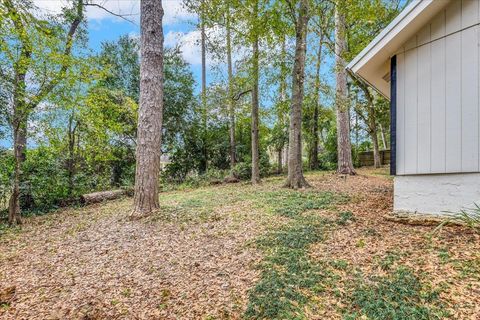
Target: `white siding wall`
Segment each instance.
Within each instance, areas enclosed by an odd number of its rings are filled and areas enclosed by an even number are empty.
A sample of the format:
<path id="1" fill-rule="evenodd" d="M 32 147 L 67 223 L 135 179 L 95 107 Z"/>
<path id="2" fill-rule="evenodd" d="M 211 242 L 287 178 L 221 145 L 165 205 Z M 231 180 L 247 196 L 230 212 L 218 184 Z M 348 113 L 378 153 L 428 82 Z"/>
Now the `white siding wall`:
<path id="1" fill-rule="evenodd" d="M 479 42 L 480 0 L 460 0 L 452 2 L 403 46 L 397 55 L 397 175 L 466 172 L 480 172 L 480 132 L 479 91 L 480 85 Z"/>

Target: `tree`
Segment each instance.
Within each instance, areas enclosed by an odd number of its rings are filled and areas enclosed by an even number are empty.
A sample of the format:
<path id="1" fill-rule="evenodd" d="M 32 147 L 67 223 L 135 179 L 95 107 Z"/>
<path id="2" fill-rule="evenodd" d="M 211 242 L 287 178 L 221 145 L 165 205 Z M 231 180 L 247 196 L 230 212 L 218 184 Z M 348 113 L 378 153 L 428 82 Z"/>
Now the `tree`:
<path id="1" fill-rule="evenodd" d="M 313 102 L 314 106 L 314 110 L 312 130 L 312 135 L 313 139 L 311 148 L 310 149 L 310 155 L 309 159 L 310 169 L 314 170 L 319 169 L 318 148 L 319 150 L 319 130 L 320 96 L 320 74 L 322 58 L 323 38 L 324 37 L 323 30 L 320 30 L 318 48 L 317 58 L 315 70 L 314 93 L 314 98 Z"/>
<path id="2" fill-rule="evenodd" d="M 205 2 L 201 0 L 200 5 L 200 20 L 201 42 L 201 63 L 202 76 L 201 87 L 201 97 L 203 116 L 203 136 L 204 162 L 204 166 L 203 170 L 206 172 L 208 168 L 208 122 L 207 99 L 207 95 L 206 72 L 206 46 L 205 13 Z"/>
<path id="3" fill-rule="evenodd" d="M 375 100 L 374 96 L 370 91 L 369 86 L 361 80 L 357 79 L 355 75 L 351 75 L 355 82 L 358 87 L 362 90 L 364 101 L 361 101 L 357 98 L 354 105 L 354 110 L 366 125 L 366 130 L 370 137 L 373 145 L 374 165 L 375 168 L 381 168 L 381 161 L 379 149 L 378 136 L 377 114 L 377 110 L 375 108 Z"/>
<path id="4" fill-rule="evenodd" d="M 286 62 L 286 40 L 284 34 L 281 41 L 280 68 L 279 100 L 277 104 L 277 122 L 276 127 L 278 131 L 276 143 L 276 148 L 278 160 L 277 167 L 277 172 L 281 174 L 283 170 L 282 155 L 284 148 L 288 141 L 288 131 L 286 117 L 286 109 L 288 104 L 287 99 L 287 82 L 286 75 L 287 71 Z"/>
<path id="5" fill-rule="evenodd" d="M 235 127 L 235 104 L 234 95 L 233 80 L 232 49 L 232 33 L 231 22 L 230 1 L 227 1 L 226 4 L 227 8 L 226 9 L 225 27 L 226 31 L 226 45 L 227 61 L 228 83 L 228 93 L 229 115 L 229 131 L 230 153 L 230 169 L 233 170 L 235 166 L 236 162 L 236 150 Z"/>
<path id="6" fill-rule="evenodd" d="M 140 80 L 140 98 L 138 128 L 137 135 L 136 168 L 134 202 L 132 217 L 140 217 L 151 213 L 159 208 L 159 199 L 158 195 L 159 189 L 159 176 L 162 132 L 163 108 L 163 32 L 162 24 L 163 10 L 161 1 L 153 0 L 143 0 L 141 4 L 141 57 Z"/>
<path id="7" fill-rule="evenodd" d="M 298 12 L 298 19 L 295 15 L 295 28 L 296 42 L 294 63 L 292 79 L 292 91 L 290 117 L 289 140 L 288 171 L 288 177 L 285 186 L 293 189 L 308 187 L 310 186 L 305 179 L 303 173 L 302 148 L 302 131 L 301 127 L 302 121 L 302 109 L 304 94 L 305 62 L 307 45 L 306 41 L 309 16 L 309 4 L 308 0 L 300 0 L 300 6 Z"/>
<path id="8" fill-rule="evenodd" d="M 350 132 L 350 122 L 347 80 L 347 73 L 345 69 L 346 65 L 344 58 L 347 50 L 346 43 L 345 6 L 345 0 L 337 0 L 335 8 L 335 61 L 336 83 L 336 92 L 335 101 L 337 113 L 337 141 L 338 163 L 337 173 L 353 175 L 356 173 L 353 166 L 351 145 Z"/>
<path id="9" fill-rule="evenodd" d="M 6 19 L 2 22 L 2 27 L 10 31 L 10 47 L 2 45 L 1 50 L 7 53 L 3 55 L 11 75 L 12 104 L 11 127 L 12 125 L 15 163 L 13 186 L 9 203 L 9 212 L 8 219 L 10 224 L 21 224 L 21 218 L 20 200 L 21 194 L 21 185 L 23 180 L 22 167 L 26 159 L 27 133 L 29 116 L 38 106 L 67 75 L 67 71 L 72 62 L 71 56 L 75 35 L 83 18 L 84 4 L 83 0 L 75 0 L 73 9 L 66 9 L 65 18 L 69 26 L 66 33 L 62 35 L 63 29 L 51 22 L 37 19 L 28 11 L 33 8 L 28 2 L 8 0 L 3 0 L 6 15 Z M 24 205 L 33 201 L 27 192 L 24 199 Z"/>
<path id="10" fill-rule="evenodd" d="M 252 169 L 251 180 L 252 184 L 258 184 L 260 181 L 259 156 L 259 35 L 258 28 L 261 28 L 258 24 L 258 7 L 259 5 L 258 0 L 255 0 L 253 4 L 253 17 L 254 21 L 252 31 L 252 76 L 253 80 L 252 93 L 251 125 L 252 135 Z"/>
<path id="11" fill-rule="evenodd" d="M 343 0 L 339 2 L 339 9 L 348 28 L 344 30 L 345 34 L 346 44 L 342 57 L 346 59 L 352 59 L 382 30 L 383 30 L 402 9 L 406 2 L 400 0 L 384 1 L 373 1 L 367 0 L 347 1 Z M 383 129 L 384 125 L 388 126 L 389 119 L 388 114 L 383 101 L 372 92 L 368 85 L 354 75 L 350 74 L 352 81 L 349 90 L 353 99 L 353 108 L 356 118 L 360 118 L 364 124 L 364 128 L 368 134 L 373 145 L 374 161 L 374 166 L 378 167 L 381 165 L 378 139 L 379 128 L 384 148 L 386 147 L 385 135 Z"/>

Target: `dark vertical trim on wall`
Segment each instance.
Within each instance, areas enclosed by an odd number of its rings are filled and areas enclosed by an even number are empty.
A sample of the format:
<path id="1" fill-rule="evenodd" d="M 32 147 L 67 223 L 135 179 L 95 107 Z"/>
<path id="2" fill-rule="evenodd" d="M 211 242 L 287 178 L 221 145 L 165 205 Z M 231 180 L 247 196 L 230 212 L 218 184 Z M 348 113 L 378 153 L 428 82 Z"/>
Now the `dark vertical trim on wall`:
<path id="1" fill-rule="evenodd" d="M 391 130 L 390 135 L 391 156 L 390 167 L 390 175 L 396 175 L 396 129 L 397 107 L 397 59 L 396 55 L 391 58 L 390 83 L 390 126 Z"/>

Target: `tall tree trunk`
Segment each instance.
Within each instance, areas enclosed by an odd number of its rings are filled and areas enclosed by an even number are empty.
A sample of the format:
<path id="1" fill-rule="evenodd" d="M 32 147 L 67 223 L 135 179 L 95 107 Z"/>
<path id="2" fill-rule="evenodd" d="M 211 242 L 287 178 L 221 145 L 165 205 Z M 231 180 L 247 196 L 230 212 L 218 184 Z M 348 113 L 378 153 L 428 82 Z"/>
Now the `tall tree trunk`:
<path id="1" fill-rule="evenodd" d="M 259 155 L 259 40 L 258 35 L 255 29 L 255 37 L 252 50 L 253 79 L 252 102 L 251 118 L 252 142 L 252 151 L 251 149 L 252 157 L 252 173 L 251 180 L 252 184 L 256 184 L 260 182 Z M 254 18 L 258 20 L 258 1 L 256 1 L 254 9 Z"/>
<path id="2" fill-rule="evenodd" d="M 281 148 L 277 150 L 277 156 L 278 160 L 277 165 L 277 173 L 280 174 L 283 172 L 283 159 L 282 161 L 283 148 L 282 150 Z"/>
<path id="3" fill-rule="evenodd" d="M 374 164 L 374 168 L 381 168 L 381 161 L 379 149 L 378 136 L 378 132 L 376 114 L 374 106 L 374 100 L 369 90 L 368 86 L 363 86 L 365 94 L 367 98 L 368 106 L 367 104 L 368 114 L 368 120 L 369 134 L 371 138 L 373 146 Z"/>
<path id="4" fill-rule="evenodd" d="M 377 119 L 376 114 L 374 97 L 373 97 L 367 84 L 365 84 L 362 80 L 355 78 L 352 75 L 352 78 L 362 90 L 367 101 L 366 110 L 366 117 L 359 109 L 357 113 L 356 111 L 357 116 L 361 116 L 364 121 L 367 125 L 368 129 L 367 131 L 371 138 L 373 146 L 374 164 L 375 168 L 381 168 L 381 161 L 379 149 Z"/>
<path id="5" fill-rule="evenodd" d="M 306 48 L 307 46 L 306 41 L 309 9 L 308 8 L 308 0 L 301 0 L 298 18 L 296 22 L 296 45 L 292 81 L 292 94 L 290 118 L 289 139 L 288 170 L 288 175 L 285 187 L 297 189 L 309 186 L 303 175 L 302 158 L 302 136 L 301 138 L 302 110 L 304 91 L 305 64 Z"/>
<path id="6" fill-rule="evenodd" d="M 21 194 L 20 185 L 23 178 L 22 170 L 23 164 L 26 159 L 27 131 L 29 110 L 26 100 L 27 87 L 26 82 L 26 75 L 29 68 L 32 49 L 31 43 L 24 25 L 12 1 L 6 0 L 5 5 L 12 18 L 14 24 L 20 33 L 20 38 L 22 45 L 19 58 L 15 66 L 14 88 L 13 97 L 13 110 L 12 123 L 14 156 L 15 160 L 14 175 L 12 191 L 9 201 L 8 221 L 10 225 L 14 225 L 21 224 L 21 212 L 20 201 Z"/>
<path id="7" fill-rule="evenodd" d="M 14 146 L 14 156 L 15 160 L 14 175 L 12 191 L 9 202 L 8 221 L 10 225 L 18 225 L 22 223 L 21 216 L 20 200 L 21 196 L 20 184 L 22 180 L 22 170 L 23 164 L 26 159 L 27 126 L 27 116 L 21 111 L 25 111 L 18 103 L 18 99 L 14 104 L 14 112 L 12 124 L 13 124 Z"/>
<path id="8" fill-rule="evenodd" d="M 201 79 L 202 83 L 201 92 L 201 98 L 203 117 L 203 139 L 204 167 L 203 169 L 205 173 L 208 169 L 208 144 L 207 125 L 208 119 L 207 104 L 206 81 L 206 43 L 205 24 L 203 15 L 202 13 L 201 20 Z M 201 3 L 202 7 L 201 9 L 203 13 L 204 7 L 204 3 L 203 0 Z"/>
<path id="9" fill-rule="evenodd" d="M 385 136 L 385 132 L 383 127 L 381 123 L 379 123 L 380 130 L 383 147 L 383 150 L 387 150 L 387 145 Z"/>
<path id="10" fill-rule="evenodd" d="M 226 26 L 226 36 L 227 58 L 228 80 L 228 92 L 229 114 L 229 119 L 230 151 L 230 169 L 234 169 L 236 162 L 236 152 L 235 129 L 235 105 L 233 89 L 233 77 L 232 54 L 231 55 L 232 48 L 231 44 L 230 11 L 229 5 L 227 9 Z"/>
<path id="11" fill-rule="evenodd" d="M 381 161 L 377 133 L 376 131 L 370 131 L 370 134 L 373 145 L 374 164 L 375 169 L 376 168 L 380 168 L 382 164 Z"/>
<path id="12" fill-rule="evenodd" d="M 161 146 L 163 111 L 163 32 L 162 25 L 163 13 L 162 2 L 157 0 L 141 0 L 141 58 L 140 81 L 140 99 L 138 129 L 137 134 L 136 167 L 134 206 L 132 217 L 139 217 L 146 215 L 159 208 L 159 181 Z"/>
<path id="13" fill-rule="evenodd" d="M 283 136 L 284 132 L 283 132 L 285 124 L 285 117 L 283 105 L 287 99 L 286 97 L 287 93 L 286 94 L 287 87 L 285 70 L 286 50 L 286 39 L 284 35 L 283 37 L 281 47 L 281 54 L 280 75 L 279 94 L 280 100 L 280 104 L 277 110 L 277 120 L 279 125 L 282 132 L 280 142 L 278 142 L 277 149 L 278 156 L 277 173 L 283 173 L 283 161 L 282 156 L 284 151 L 285 145 L 284 137 Z"/>
<path id="14" fill-rule="evenodd" d="M 338 0 L 336 4 L 335 13 L 335 53 L 336 75 L 336 98 L 337 120 L 337 139 L 338 161 L 338 167 L 337 172 L 341 174 L 347 174 L 354 175 L 355 171 L 353 166 L 350 133 L 350 126 L 349 107 L 347 93 L 347 73 L 345 69 L 345 63 L 344 56 L 346 51 L 345 26 L 345 17 L 343 12 L 344 8 L 344 0 Z"/>
<path id="15" fill-rule="evenodd" d="M 75 136 L 76 132 L 77 124 L 73 125 L 74 119 L 74 111 L 70 115 L 68 125 L 68 154 L 67 163 L 68 185 L 68 196 L 72 198 L 74 187 L 75 165 Z"/>
<path id="16" fill-rule="evenodd" d="M 320 98 L 320 76 L 321 64 L 323 41 L 323 34 L 322 30 L 320 30 L 318 51 L 316 65 L 315 84 L 314 107 L 314 112 L 312 133 L 313 137 L 310 160 L 311 158 L 310 168 L 316 171 L 319 167 L 318 153 L 319 145 L 319 120 Z"/>

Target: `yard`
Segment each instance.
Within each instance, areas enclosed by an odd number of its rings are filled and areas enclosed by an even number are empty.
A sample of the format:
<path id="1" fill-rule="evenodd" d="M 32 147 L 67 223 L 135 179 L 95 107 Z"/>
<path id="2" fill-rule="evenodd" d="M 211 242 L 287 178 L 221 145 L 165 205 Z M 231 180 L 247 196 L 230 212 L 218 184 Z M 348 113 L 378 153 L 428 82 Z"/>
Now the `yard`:
<path id="1" fill-rule="evenodd" d="M 392 208 L 392 181 L 385 170 L 362 169 L 357 176 L 343 178 L 329 172 L 310 173 L 305 176 L 313 187 L 302 192 L 282 188 L 283 177 L 267 178 L 260 187 L 242 183 L 172 191 L 161 193 L 161 211 L 145 219 L 130 222 L 131 198 L 80 208 L 63 210 L 47 215 L 27 218 L 22 229 L 0 229 L 0 319 L 345 319 L 480 319 L 480 236 L 465 228 L 448 226 L 435 231 L 435 226 L 413 226 L 389 221 L 383 218 Z"/>

